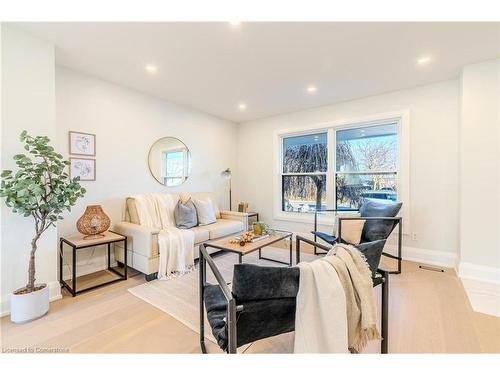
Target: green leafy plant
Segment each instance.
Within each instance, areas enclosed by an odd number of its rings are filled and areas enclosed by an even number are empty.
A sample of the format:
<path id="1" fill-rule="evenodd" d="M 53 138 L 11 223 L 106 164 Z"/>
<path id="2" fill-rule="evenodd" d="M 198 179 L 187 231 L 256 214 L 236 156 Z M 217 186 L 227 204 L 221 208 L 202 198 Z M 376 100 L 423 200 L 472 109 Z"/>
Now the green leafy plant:
<path id="1" fill-rule="evenodd" d="M 11 208 L 14 213 L 18 213 L 26 217 L 33 217 L 35 226 L 35 235 L 32 240 L 28 274 L 28 282 L 25 289 L 19 292 L 29 293 L 35 290 L 35 255 L 37 248 L 37 242 L 41 236 L 50 226 L 54 226 L 57 221 L 64 218 L 60 215 L 65 211 L 69 211 L 76 202 L 78 198 L 84 196 L 85 190 L 79 183 L 79 177 L 71 179 L 65 170 L 69 163 L 49 145 L 50 139 L 45 136 L 31 136 L 24 130 L 20 136 L 20 141 L 24 143 L 24 148 L 28 154 L 18 154 L 13 157 L 18 168 L 16 172 L 9 170 L 2 170 L 1 177 L 0 197 L 4 197 L 6 205 Z"/>

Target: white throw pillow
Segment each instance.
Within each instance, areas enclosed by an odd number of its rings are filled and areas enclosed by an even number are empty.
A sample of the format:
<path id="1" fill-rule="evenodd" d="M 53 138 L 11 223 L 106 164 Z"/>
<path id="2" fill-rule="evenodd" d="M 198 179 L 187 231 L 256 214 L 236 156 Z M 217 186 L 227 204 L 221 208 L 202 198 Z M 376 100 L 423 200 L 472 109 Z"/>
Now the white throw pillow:
<path id="1" fill-rule="evenodd" d="M 216 216 L 214 207 L 210 199 L 200 200 L 202 199 L 193 199 L 194 204 L 197 212 L 198 218 L 198 222 L 200 226 L 211 224 L 216 222 Z"/>
<path id="2" fill-rule="evenodd" d="M 338 237 L 339 218 L 360 217 L 361 217 L 360 213 L 358 212 L 346 211 L 348 212 L 338 211 L 335 215 L 334 225 L 333 234 L 336 237 Z M 348 223 L 348 220 L 344 220 L 342 224 L 342 228 L 344 231 L 344 226 L 347 221 Z"/>
<path id="3" fill-rule="evenodd" d="M 346 242 L 353 245 L 357 245 L 360 243 L 363 229 L 366 220 L 361 219 L 357 220 L 343 220 L 342 222 L 341 239 Z M 338 236 L 338 225 L 337 227 L 337 238 Z"/>

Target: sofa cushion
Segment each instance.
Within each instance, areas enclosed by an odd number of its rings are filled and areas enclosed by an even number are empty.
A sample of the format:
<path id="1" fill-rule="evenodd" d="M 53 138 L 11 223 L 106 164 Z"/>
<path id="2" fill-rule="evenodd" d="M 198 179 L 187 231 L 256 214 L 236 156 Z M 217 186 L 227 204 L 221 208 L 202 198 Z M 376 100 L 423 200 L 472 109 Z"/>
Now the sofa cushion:
<path id="1" fill-rule="evenodd" d="M 126 200 L 126 209 L 128 214 L 128 218 L 131 223 L 140 225 L 140 223 L 137 210 L 135 203 L 135 199 L 130 197 L 129 196 Z"/>
<path id="2" fill-rule="evenodd" d="M 135 198 L 133 197 L 126 197 L 126 201 L 125 220 L 135 224 L 141 225 L 136 205 Z M 179 193 L 161 193 L 170 196 L 172 202 L 177 202 L 179 199 Z M 172 209 L 167 212 L 170 221 L 174 223 L 174 206 Z M 154 219 L 159 222 L 161 222 L 160 217 Z"/>
<path id="3" fill-rule="evenodd" d="M 172 192 L 174 193 L 163 193 L 172 196 L 172 201 L 176 202 L 180 199 L 184 202 L 188 201 L 191 198 L 204 199 L 210 199 L 214 208 L 216 218 L 219 219 L 221 216 L 220 209 L 219 209 L 215 198 L 213 193 L 207 192 L 184 192 L 178 193 Z M 135 204 L 135 199 L 132 197 L 127 197 L 126 199 L 125 220 L 135 224 L 140 224 L 139 218 Z M 173 216 L 173 210 L 172 212 L 172 218 Z"/>
<path id="4" fill-rule="evenodd" d="M 192 228 L 198 225 L 198 222 L 196 209 L 191 199 L 184 203 L 180 200 L 178 201 L 176 206 L 174 210 L 174 215 L 176 226 L 177 228 L 186 229 Z"/>
<path id="5" fill-rule="evenodd" d="M 240 221 L 225 219 L 220 219 L 213 223 L 202 227 L 209 231 L 209 235 L 210 239 L 215 239 L 233 234 L 240 232 L 244 230 L 244 224 Z"/>
<path id="6" fill-rule="evenodd" d="M 209 231 L 205 225 L 201 227 L 200 228 L 199 226 L 188 229 L 194 233 L 194 243 L 197 244 L 209 240 Z"/>
<path id="7" fill-rule="evenodd" d="M 221 218 L 221 215 L 220 210 L 217 204 L 217 200 L 215 198 L 214 194 L 210 192 L 185 192 L 180 194 L 179 196 L 182 201 L 186 201 L 191 198 L 192 199 L 198 199 L 205 200 L 209 199 L 212 203 L 215 213 L 215 215 L 217 219 Z"/>
<path id="8" fill-rule="evenodd" d="M 395 226 L 395 222 L 390 220 L 367 220 L 364 226 L 362 236 L 363 242 L 367 242 L 385 239 L 389 236 Z M 402 203 L 380 203 L 372 200 L 368 200 L 360 207 L 359 211 L 362 217 L 395 217 L 401 209 Z"/>
<path id="9" fill-rule="evenodd" d="M 197 214 L 198 218 L 198 222 L 200 226 L 204 226 L 210 224 L 215 223 L 217 219 L 213 205 L 211 200 L 209 199 L 204 200 L 195 198 L 194 197 L 193 201 Z"/>

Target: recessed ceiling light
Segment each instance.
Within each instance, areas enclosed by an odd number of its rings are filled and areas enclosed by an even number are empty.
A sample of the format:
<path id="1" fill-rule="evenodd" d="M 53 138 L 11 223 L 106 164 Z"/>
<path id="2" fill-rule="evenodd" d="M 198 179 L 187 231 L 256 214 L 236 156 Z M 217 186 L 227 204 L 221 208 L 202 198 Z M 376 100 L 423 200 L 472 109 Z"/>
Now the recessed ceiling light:
<path id="1" fill-rule="evenodd" d="M 155 65 L 149 64 L 145 66 L 145 70 L 148 72 L 153 74 L 157 72 L 158 70 L 158 69 Z"/>
<path id="2" fill-rule="evenodd" d="M 316 92 L 317 90 L 318 89 L 314 86 L 311 85 L 307 87 L 307 92 L 312 93 Z"/>
<path id="3" fill-rule="evenodd" d="M 238 105 L 238 109 L 241 110 L 246 110 L 247 107 L 245 103 L 239 103 Z"/>
<path id="4" fill-rule="evenodd" d="M 424 56 L 422 57 L 417 60 L 417 64 L 419 65 L 423 65 L 427 64 L 432 61 L 432 58 L 429 56 Z"/>
<path id="5" fill-rule="evenodd" d="M 229 24 L 234 27 L 240 26 L 241 24 L 241 22 L 237 21 L 230 21 Z"/>

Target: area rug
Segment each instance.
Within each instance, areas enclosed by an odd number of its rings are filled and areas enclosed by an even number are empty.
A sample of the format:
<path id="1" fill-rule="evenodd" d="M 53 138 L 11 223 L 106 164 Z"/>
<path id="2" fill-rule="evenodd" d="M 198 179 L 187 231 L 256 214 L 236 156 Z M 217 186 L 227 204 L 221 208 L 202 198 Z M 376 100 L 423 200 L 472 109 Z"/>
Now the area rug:
<path id="1" fill-rule="evenodd" d="M 169 280 L 154 280 L 132 288 L 128 289 L 130 293 L 170 315 L 194 331 L 199 333 L 199 301 L 198 288 L 199 282 L 199 275 L 198 270 L 183 276 Z M 225 280 L 229 283 L 232 279 L 233 267 L 238 261 L 238 255 L 233 253 L 222 253 L 213 255 L 214 261 Z M 262 256 L 287 262 L 289 261 L 289 253 L 288 249 L 271 247 L 267 247 L 262 250 Z M 243 257 L 243 263 L 249 263 L 270 266 L 285 266 L 278 263 L 272 262 L 262 259 L 258 259 L 258 252 L 254 252 Z M 211 332 L 209 325 L 205 318 L 205 338 L 213 342 L 216 342 Z M 217 281 L 207 265 L 207 282 L 215 284 Z M 301 261 L 310 261 L 318 258 L 311 254 L 301 253 Z M 294 262 L 295 260 L 295 251 L 293 255 Z"/>

